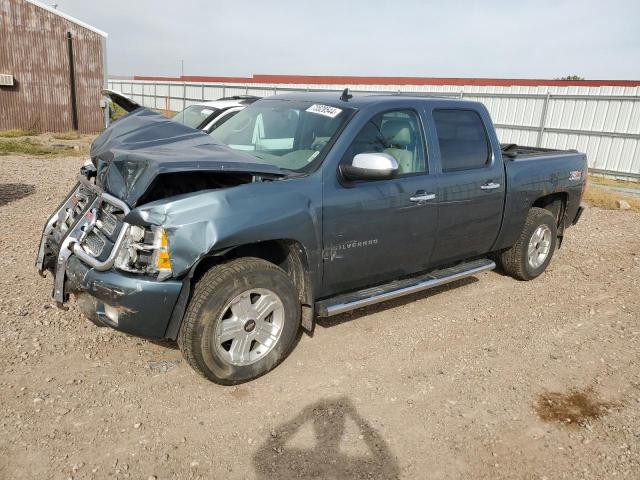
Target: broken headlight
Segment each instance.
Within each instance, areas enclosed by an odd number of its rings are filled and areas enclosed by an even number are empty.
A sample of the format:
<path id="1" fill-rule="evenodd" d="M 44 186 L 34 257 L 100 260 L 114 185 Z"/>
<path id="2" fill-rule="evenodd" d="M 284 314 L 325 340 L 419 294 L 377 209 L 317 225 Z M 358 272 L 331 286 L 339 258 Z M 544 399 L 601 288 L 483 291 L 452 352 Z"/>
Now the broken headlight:
<path id="1" fill-rule="evenodd" d="M 161 227 L 153 226 L 149 228 L 145 228 L 137 226 L 130 226 L 128 233 L 119 251 L 115 261 L 116 268 L 125 271 L 135 273 L 141 273 L 157 275 L 158 280 L 163 280 L 170 277 L 172 273 L 170 257 L 167 247 L 167 239 L 165 230 Z"/>
<path id="2" fill-rule="evenodd" d="M 83 164 L 80 169 L 80 174 L 87 178 L 88 179 L 90 179 L 96 176 L 97 172 L 97 171 L 91 159 L 92 158 L 88 158 Z"/>

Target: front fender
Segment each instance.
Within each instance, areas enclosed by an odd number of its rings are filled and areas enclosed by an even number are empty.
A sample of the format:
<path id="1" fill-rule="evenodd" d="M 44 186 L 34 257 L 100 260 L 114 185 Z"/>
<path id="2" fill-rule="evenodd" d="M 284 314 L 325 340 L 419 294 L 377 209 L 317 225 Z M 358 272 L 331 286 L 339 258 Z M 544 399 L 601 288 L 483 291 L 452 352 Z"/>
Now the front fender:
<path id="1" fill-rule="evenodd" d="M 131 211 L 125 220 L 134 225 L 159 225 L 164 227 L 167 234 L 168 246 L 174 276 L 181 276 L 203 257 L 213 252 L 245 244 L 286 238 L 300 242 L 308 253 L 311 269 L 320 261 L 320 187 L 314 189 L 309 176 L 305 178 L 252 183 L 226 189 L 204 191 L 182 195 L 146 204 Z"/>

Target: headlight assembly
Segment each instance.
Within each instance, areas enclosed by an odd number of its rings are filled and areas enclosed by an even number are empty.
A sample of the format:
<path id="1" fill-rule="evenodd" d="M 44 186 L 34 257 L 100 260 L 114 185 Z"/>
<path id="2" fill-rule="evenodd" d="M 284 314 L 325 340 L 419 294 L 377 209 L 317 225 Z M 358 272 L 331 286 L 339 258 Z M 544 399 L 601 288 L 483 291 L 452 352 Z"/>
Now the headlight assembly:
<path id="1" fill-rule="evenodd" d="M 156 275 L 158 280 L 163 280 L 170 277 L 172 273 L 170 256 L 167 247 L 167 239 L 165 230 L 161 227 L 153 226 L 149 228 L 145 228 L 137 226 L 130 226 L 129 231 L 119 251 L 115 261 L 115 267 L 121 270 L 134 273 L 142 273 Z"/>

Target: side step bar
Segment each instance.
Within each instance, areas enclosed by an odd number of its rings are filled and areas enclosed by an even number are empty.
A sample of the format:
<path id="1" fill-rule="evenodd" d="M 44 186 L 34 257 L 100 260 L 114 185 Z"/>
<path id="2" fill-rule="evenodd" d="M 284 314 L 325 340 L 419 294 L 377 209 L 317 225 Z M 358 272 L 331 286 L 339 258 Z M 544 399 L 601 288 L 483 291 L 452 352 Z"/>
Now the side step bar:
<path id="1" fill-rule="evenodd" d="M 316 302 L 315 307 L 318 317 L 326 317 L 336 315 L 359 308 L 393 299 L 439 286 L 495 268 L 496 264 L 488 259 L 479 259 L 439 270 L 432 271 L 418 277 L 396 281 L 383 285 Z"/>

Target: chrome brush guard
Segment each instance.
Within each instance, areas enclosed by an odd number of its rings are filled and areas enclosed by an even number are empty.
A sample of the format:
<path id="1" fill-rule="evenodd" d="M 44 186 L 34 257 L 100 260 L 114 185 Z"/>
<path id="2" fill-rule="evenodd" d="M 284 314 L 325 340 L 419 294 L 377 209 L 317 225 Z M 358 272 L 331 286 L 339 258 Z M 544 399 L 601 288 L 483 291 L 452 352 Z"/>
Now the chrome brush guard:
<path id="1" fill-rule="evenodd" d="M 36 264 L 39 273 L 44 276 L 44 271 L 49 265 L 45 262 L 49 239 L 56 229 L 62 234 L 55 264 L 52 269 L 55 277 L 54 282 L 53 298 L 61 306 L 66 300 L 64 288 L 67 264 L 71 256 L 75 254 L 84 263 L 97 270 L 102 271 L 110 269 L 113 265 L 121 245 L 125 238 L 129 229 L 129 225 L 123 222 L 112 249 L 106 259 L 100 260 L 87 252 L 83 246 L 83 242 L 95 227 L 98 220 L 98 214 L 103 204 L 109 204 L 122 211 L 125 216 L 130 210 L 127 204 L 121 200 L 105 192 L 82 176 L 78 176 L 78 182 L 69 195 L 49 219 L 45 225 L 41 238 Z"/>

